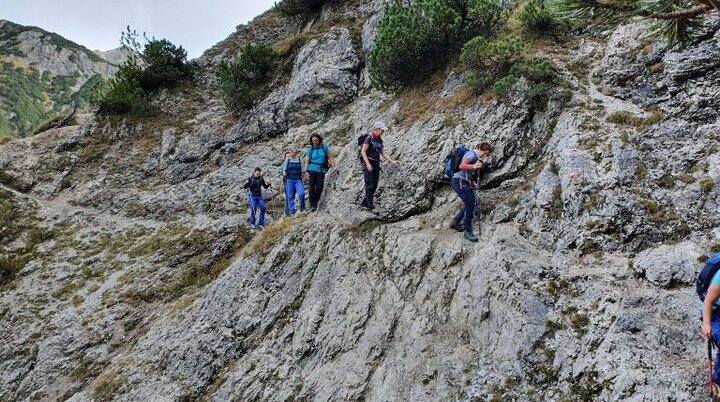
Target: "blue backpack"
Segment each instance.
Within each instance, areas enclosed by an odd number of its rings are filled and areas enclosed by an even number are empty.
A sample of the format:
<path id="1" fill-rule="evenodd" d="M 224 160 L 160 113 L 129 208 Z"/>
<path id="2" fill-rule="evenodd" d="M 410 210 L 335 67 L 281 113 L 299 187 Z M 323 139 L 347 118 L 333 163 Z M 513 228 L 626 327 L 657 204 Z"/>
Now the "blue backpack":
<path id="1" fill-rule="evenodd" d="M 455 147 L 451 153 L 445 158 L 444 165 L 443 173 L 446 178 L 451 179 L 454 174 L 460 170 L 459 167 L 462 161 L 463 156 L 471 150 L 467 146 L 463 145 L 458 145 L 460 146 Z"/>
<path id="2" fill-rule="evenodd" d="M 700 300 L 704 302 L 704 300 L 713 278 L 720 268 L 720 253 L 715 253 L 706 261 L 705 265 L 698 275 L 696 282 L 696 291 L 700 299 Z"/>

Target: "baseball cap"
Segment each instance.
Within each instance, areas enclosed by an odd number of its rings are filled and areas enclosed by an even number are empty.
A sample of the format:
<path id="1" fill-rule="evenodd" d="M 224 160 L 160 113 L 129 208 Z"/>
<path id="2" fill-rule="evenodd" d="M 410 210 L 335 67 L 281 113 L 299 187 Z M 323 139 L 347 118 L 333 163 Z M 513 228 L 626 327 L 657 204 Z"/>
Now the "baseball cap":
<path id="1" fill-rule="evenodd" d="M 377 121 L 376 121 L 373 127 L 373 129 L 380 129 L 384 131 L 387 131 L 387 127 L 385 123 L 383 121 L 379 120 Z"/>

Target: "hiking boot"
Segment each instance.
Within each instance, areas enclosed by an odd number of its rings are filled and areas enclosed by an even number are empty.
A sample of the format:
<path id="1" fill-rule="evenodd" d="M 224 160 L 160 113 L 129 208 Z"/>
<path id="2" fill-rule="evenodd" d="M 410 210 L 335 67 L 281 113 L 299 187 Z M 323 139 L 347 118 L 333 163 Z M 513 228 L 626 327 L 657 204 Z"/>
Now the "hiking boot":
<path id="1" fill-rule="evenodd" d="M 315 212 L 317 211 L 317 207 L 311 207 L 310 210 L 311 212 Z"/>
<path id="2" fill-rule="evenodd" d="M 250 229 L 255 229 L 256 227 L 256 225 L 254 224 L 250 224 Z"/>
<path id="3" fill-rule="evenodd" d="M 257 228 L 259 230 L 263 230 L 264 228 L 264 226 L 262 225 L 258 225 Z"/>
<path id="4" fill-rule="evenodd" d="M 478 242 L 479 239 L 478 238 L 473 232 L 471 228 L 468 228 L 468 229 L 464 231 L 464 238 L 472 242 Z"/>
<path id="5" fill-rule="evenodd" d="M 458 222 L 452 221 L 454 222 L 450 225 L 450 229 L 452 229 L 458 232 L 464 232 L 464 227 L 460 224 Z"/>

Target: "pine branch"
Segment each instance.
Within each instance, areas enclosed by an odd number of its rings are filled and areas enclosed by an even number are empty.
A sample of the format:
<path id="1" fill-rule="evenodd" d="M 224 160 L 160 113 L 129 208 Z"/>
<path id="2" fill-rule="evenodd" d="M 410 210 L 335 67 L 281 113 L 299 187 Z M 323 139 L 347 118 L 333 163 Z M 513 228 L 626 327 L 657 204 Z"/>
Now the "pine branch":
<path id="1" fill-rule="evenodd" d="M 707 13 L 713 9 L 711 5 L 703 4 L 687 9 L 683 9 L 671 12 L 659 13 L 638 14 L 638 16 L 641 16 L 654 19 L 667 20 L 681 20 L 693 18 Z"/>

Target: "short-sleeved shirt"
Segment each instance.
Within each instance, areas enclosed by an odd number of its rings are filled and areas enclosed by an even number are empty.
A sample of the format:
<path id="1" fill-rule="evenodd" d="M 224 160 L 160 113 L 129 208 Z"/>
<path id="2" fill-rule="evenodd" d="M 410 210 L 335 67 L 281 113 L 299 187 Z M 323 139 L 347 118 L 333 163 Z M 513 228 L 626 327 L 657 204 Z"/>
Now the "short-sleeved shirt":
<path id="1" fill-rule="evenodd" d="M 466 152 L 463 157 L 463 161 L 468 161 L 466 162 L 473 164 L 478 162 L 479 158 L 475 150 L 471 150 Z M 458 172 L 454 173 L 453 178 L 457 178 L 468 181 L 472 181 L 470 177 L 472 170 L 459 170 Z"/>
<path id="2" fill-rule="evenodd" d="M 711 281 L 711 284 L 716 284 L 714 285 L 720 286 L 720 271 L 718 271 L 713 277 Z M 716 305 L 720 306 L 720 298 L 716 301 Z"/>
<path id="3" fill-rule="evenodd" d="M 308 148 L 306 154 L 309 161 L 307 170 L 310 172 L 322 173 L 326 173 L 328 171 L 323 167 L 328 160 L 328 156 L 330 152 L 330 148 L 327 145 L 323 144 L 319 146 L 312 146 Z"/>
<path id="4" fill-rule="evenodd" d="M 371 134 L 367 136 L 363 144 L 369 145 L 367 151 L 367 156 L 370 161 L 372 165 L 380 165 L 380 157 L 384 146 L 382 138 L 375 137 Z"/>

